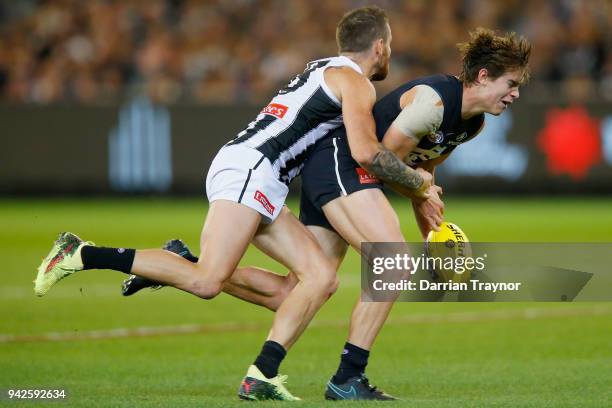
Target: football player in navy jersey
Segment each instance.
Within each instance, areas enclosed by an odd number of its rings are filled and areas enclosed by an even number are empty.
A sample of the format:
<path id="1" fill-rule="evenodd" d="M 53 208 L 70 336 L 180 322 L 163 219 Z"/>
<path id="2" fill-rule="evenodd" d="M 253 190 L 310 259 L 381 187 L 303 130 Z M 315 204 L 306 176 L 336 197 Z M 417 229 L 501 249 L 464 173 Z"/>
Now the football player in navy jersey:
<path id="1" fill-rule="evenodd" d="M 531 47 L 527 40 L 514 34 L 498 35 L 493 31 L 480 28 L 470 34 L 470 41 L 458 45 L 462 58 L 463 66 L 460 76 L 434 75 L 407 82 L 379 100 L 373 110 L 377 128 L 377 135 L 385 147 L 400 157 L 411 167 L 426 169 L 433 177 L 436 167 L 446 159 L 457 146 L 470 140 L 478 134 L 484 125 L 484 113 L 498 115 L 519 98 L 519 87 L 528 80 L 528 63 Z M 348 245 L 359 251 L 361 242 L 404 242 L 398 218 L 382 190 L 382 185 L 377 179 L 360 168 L 350 155 L 352 145 L 343 128 L 339 128 L 328 138 L 318 143 L 303 169 L 300 218 L 314 234 L 335 264 L 340 265 Z M 337 372 L 328 383 L 325 395 L 327 399 L 381 399 L 364 388 L 356 385 L 367 380 L 364 374 L 370 350 L 392 307 L 392 302 L 363 302 L 359 300 L 354 308 L 348 336 Z M 442 188 L 432 183 L 428 198 L 420 198 L 400 186 L 388 183 L 392 188 L 411 199 L 416 220 L 424 239 L 432 228 L 436 230 L 443 220 L 444 205 L 440 197 Z M 335 162 L 335 171 L 326 171 L 324 163 Z M 352 388 L 363 390 L 357 396 L 348 392 Z"/>
<path id="2" fill-rule="evenodd" d="M 377 136 L 385 148 L 393 152 L 411 167 L 424 169 L 433 176 L 436 166 L 446 159 L 457 146 L 475 137 L 484 125 L 484 113 L 499 115 L 519 97 L 519 87 L 528 80 L 528 63 L 531 47 L 527 40 L 512 33 L 501 36 L 488 29 L 478 29 L 470 34 L 470 41 L 458 45 L 464 63 L 460 76 L 434 75 L 407 82 L 378 101 L 373 108 Z M 314 235 L 335 268 L 339 267 L 349 245 L 359 252 L 361 242 L 404 242 L 398 218 L 382 190 L 382 184 L 376 175 L 366 171 L 352 156 L 353 143 L 345 127 L 339 127 L 328 137 L 319 141 L 309 154 L 303 168 L 300 219 Z M 324 396 L 328 399 L 388 400 L 393 398 L 370 384 L 364 373 L 372 345 L 391 309 L 392 302 L 358 302 L 353 311 L 348 338 L 343 350 L 338 370 L 328 383 Z M 243 291 L 237 296 L 275 311 L 298 280 L 290 271 L 289 276 L 240 274 Z M 443 221 L 444 204 L 440 198 L 441 188 L 432 184 L 426 197 L 420 196 L 396 183 L 386 183 L 412 200 L 416 220 L 423 238 Z M 129 278 L 124 285 L 124 294 L 131 294 L 152 283 Z M 188 257 L 192 256 L 182 242 L 174 240 L 167 243 L 167 249 Z"/>
<path id="3" fill-rule="evenodd" d="M 262 304 L 270 297 L 264 289 L 271 283 L 275 285 L 279 276 L 255 267 L 237 268 L 249 244 L 253 244 L 289 269 L 291 285 L 282 284 L 283 302 L 273 305 L 276 312 L 272 328 L 259 356 L 249 368 L 239 388 L 239 398 L 253 400 L 268 399 L 297 400 L 283 385 L 285 377 L 278 374 L 278 369 L 288 350 L 296 341 L 318 310 L 337 288 L 336 266 L 325 254 L 314 237 L 284 205 L 290 181 L 300 174 L 308 153 L 316 143 L 343 124 L 351 141 L 352 157 L 361 165 L 381 179 L 400 185 L 417 197 L 428 198 L 431 176 L 427 171 L 412 168 L 377 142 L 372 109 L 377 96 L 371 81 L 384 79 L 387 74 L 391 49 L 391 31 L 385 11 L 376 7 L 365 7 L 346 13 L 337 27 L 338 56 L 310 62 L 305 71 L 283 88 L 250 124 L 218 152 L 208 172 L 206 188 L 210 206 L 201 234 L 199 262 L 192 263 L 168 251 L 156 249 L 143 250 L 98 247 L 70 233 L 62 233 L 39 267 L 34 289 L 37 296 L 43 296 L 60 280 L 78 271 L 89 269 L 110 269 L 138 276 L 148 281 L 170 285 L 205 299 L 212 299 L 222 291 Z"/>
<path id="4" fill-rule="evenodd" d="M 457 146 L 470 140 L 478 134 L 484 125 L 484 113 L 499 115 L 519 97 L 519 87 L 528 80 L 528 63 L 531 47 L 528 41 L 511 33 L 501 36 L 488 29 L 478 29 L 470 34 L 470 41 L 458 45 L 464 63 L 460 76 L 436 75 L 410 81 L 388 94 L 376 103 L 373 111 L 377 127 L 377 135 L 385 147 L 400 157 L 411 167 L 426 169 L 433 176 L 436 166 L 446 159 Z M 328 256 L 339 266 L 349 245 L 359 252 L 361 242 L 404 242 L 398 218 L 383 192 L 381 183 L 357 164 L 350 156 L 352 145 L 343 128 L 339 128 L 327 139 L 320 141 L 306 163 L 303 171 L 300 217 L 321 243 Z M 348 336 L 337 372 L 328 383 L 325 395 L 327 399 L 383 399 L 358 384 L 368 382 L 364 374 L 370 350 L 392 307 L 392 302 L 363 302 L 359 300 L 354 308 Z M 399 192 L 411 198 L 417 223 L 423 238 L 443 221 L 444 204 L 440 198 L 441 188 L 432 183 L 428 198 L 415 197 L 413 193 L 393 183 L 386 183 Z M 331 171 L 323 164 L 333 162 L 335 169 Z M 355 395 L 348 392 L 352 389 L 361 390 Z"/>

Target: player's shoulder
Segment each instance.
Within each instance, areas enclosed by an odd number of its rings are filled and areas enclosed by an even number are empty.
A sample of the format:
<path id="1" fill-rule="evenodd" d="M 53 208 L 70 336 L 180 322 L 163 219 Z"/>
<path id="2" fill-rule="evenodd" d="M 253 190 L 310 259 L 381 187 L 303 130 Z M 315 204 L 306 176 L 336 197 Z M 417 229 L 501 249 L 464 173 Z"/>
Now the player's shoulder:
<path id="1" fill-rule="evenodd" d="M 413 87 L 420 90 L 420 94 L 426 101 L 432 101 L 437 105 L 442 106 L 446 109 L 454 110 L 457 106 L 461 105 L 463 85 L 457 77 L 443 74 L 437 74 L 417 79 L 417 80 L 412 83 Z"/>
<path id="2" fill-rule="evenodd" d="M 354 61 L 348 57 L 343 55 L 338 56 L 329 58 L 324 61 L 327 61 L 325 68 L 325 72 L 337 72 L 356 77 L 359 76 L 364 76 L 361 67 Z"/>
<path id="3" fill-rule="evenodd" d="M 357 83 L 365 83 L 370 81 L 359 71 L 358 71 L 353 67 L 346 65 L 338 65 L 334 66 L 330 66 L 325 72 L 325 77 L 327 81 L 328 77 L 330 79 L 341 81 L 354 81 Z"/>
<path id="4" fill-rule="evenodd" d="M 365 78 L 365 76 L 360 72 L 349 66 L 345 65 L 331 65 L 333 66 L 329 66 L 326 70 L 326 74 L 328 73 L 334 75 L 339 75 L 357 77 L 361 77 Z"/>
<path id="5" fill-rule="evenodd" d="M 457 89 L 458 78 L 442 74 L 436 74 L 434 75 L 424 76 L 413 79 L 402 84 L 386 95 L 383 99 L 390 100 L 398 100 L 407 93 L 410 95 L 416 93 L 418 89 L 422 89 L 428 87 L 433 89 L 443 100 L 449 89 Z M 410 93 L 415 87 L 417 89 Z"/>
<path id="6" fill-rule="evenodd" d="M 432 76 L 424 77 L 419 83 L 419 85 L 431 88 L 439 95 L 442 100 L 446 102 L 447 99 L 454 99 L 461 94 L 462 84 L 458 78 L 454 76 L 443 74 L 437 74 Z"/>
<path id="7" fill-rule="evenodd" d="M 423 84 L 427 84 L 431 86 L 440 85 L 456 85 L 461 84 L 459 80 L 456 76 L 445 74 L 437 73 L 439 74 L 435 74 L 422 77 L 416 79 L 415 81 Z"/>
<path id="8" fill-rule="evenodd" d="M 344 93 L 357 94 L 361 94 L 370 96 L 375 100 L 376 91 L 372 83 L 360 72 L 349 66 L 339 66 L 326 70 L 324 76 L 326 84 L 341 101 Z"/>
<path id="9" fill-rule="evenodd" d="M 410 104 L 425 104 L 435 106 L 443 106 L 442 98 L 438 91 L 431 86 L 427 84 L 418 84 L 413 87 L 407 90 L 401 95 L 400 102 L 400 106 L 406 106 Z"/>
<path id="10" fill-rule="evenodd" d="M 361 69 L 357 63 L 348 57 L 343 55 L 332 57 L 327 59 L 328 63 L 328 66 L 333 67 L 347 67 L 351 68 L 356 71 L 361 73 Z"/>
<path id="11" fill-rule="evenodd" d="M 442 94 L 451 91 L 456 91 L 461 88 L 461 83 L 458 78 L 450 75 L 440 74 L 433 75 L 420 77 L 405 83 L 397 89 L 408 90 L 414 88 L 421 88 L 428 87 L 434 89 L 442 98 Z"/>
<path id="12" fill-rule="evenodd" d="M 332 57 L 329 57 L 313 60 L 306 63 L 305 73 L 310 73 L 314 71 L 323 71 L 338 70 L 342 71 L 346 69 L 361 72 L 360 68 L 355 62 L 348 58 L 344 56 L 336 56 Z"/>

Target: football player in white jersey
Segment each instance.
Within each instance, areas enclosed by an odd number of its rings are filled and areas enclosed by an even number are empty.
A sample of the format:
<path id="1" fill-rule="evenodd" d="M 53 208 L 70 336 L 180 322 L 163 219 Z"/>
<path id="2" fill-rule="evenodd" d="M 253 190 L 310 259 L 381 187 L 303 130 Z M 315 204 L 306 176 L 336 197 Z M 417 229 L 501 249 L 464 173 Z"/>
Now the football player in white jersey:
<path id="1" fill-rule="evenodd" d="M 299 174 L 307 147 L 326 135 L 321 130 L 330 131 L 344 123 L 350 140 L 353 158 L 362 166 L 381 179 L 404 187 L 418 197 L 427 198 L 431 180 L 429 172 L 408 167 L 396 156 L 378 143 L 371 111 L 377 96 L 370 80 L 382 80 L 387 74 L 390 55 L 391 31 L 384 11 L 376 7 L 365 7 L 348 12 L 338 24 L 337 37 L 341 59 L 347 63 L 335 63 L 319 71 L 319 85 L 311 89 L 318 100 L 306 110 L 290 111 L 292 106 L 283 104 L 283 96 L 309 82 L 311 74 L 321 67 L 315 63 L 283 89 L 248 128 L 220 150 L 210 168 L 206 183 L 210 206 L 201 234 L 201 254 L 198 263 L 192 263 L 177 255 L 160 249 L 142 250 L 98 247 L 91 242 L 85 242 L 72 233 L 62 233 L 48 255 L 39 267 L 34 290 L 39 297 L 45 295 L 54 284 L 65 277 L 85 269 L 110 269 L 132 274 L 178 288 L 204 299 L 212 299 L 223 290 L 241 296 L 241 281 L 245 274 L 235 270 L 250 242 L 288 268 L 297 280 L 277 309 L 272 328 L 261 352 L 242 381 L 239 392 L 240 398 L 252 400 L 268 399 L 297 400 L 283 385 L 285 377 L 278 374 L 278 368 L 286 353 L 307 326 L 316 312 L 336 289 L 335 264 L 329 260 L 314 237 L 284 205 L 287 192 L 286 183 Z M 250 268 L 250 276 L 267 275 L 266 271 Z"/>

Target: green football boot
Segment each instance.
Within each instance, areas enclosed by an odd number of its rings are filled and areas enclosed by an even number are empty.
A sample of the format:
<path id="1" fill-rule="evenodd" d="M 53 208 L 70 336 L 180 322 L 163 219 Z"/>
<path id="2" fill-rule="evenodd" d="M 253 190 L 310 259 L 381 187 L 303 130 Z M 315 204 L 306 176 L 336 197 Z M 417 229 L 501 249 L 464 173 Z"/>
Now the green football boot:
<path id="1" fill-rule="evenodd" d="M 60 234 L 51 250 L 39 267 L 37 276 L 34 282 L 34 291 L 37 296 L 43 296 L 49 291 L 52 286 L 65 277 L 83 269 L 83 264 L 81 258 L 81 249 L 85 246 L 94 246 L 94 243 L 82 241 L 79 237 L 69 232 L 65 232 Z"/>
<path id="2" fill-rule="evenodd" d="M 238 395 L 240 399 L 253 401 L 270 400 L 295 401 L 302 400 L 294 396 L 285 388 L 284 384 L 288 376 L 280 375 L 269 379 L 265 377 L 255 365 L 251 365 L 246 375 L 242 381 L 239 388 Z"/>

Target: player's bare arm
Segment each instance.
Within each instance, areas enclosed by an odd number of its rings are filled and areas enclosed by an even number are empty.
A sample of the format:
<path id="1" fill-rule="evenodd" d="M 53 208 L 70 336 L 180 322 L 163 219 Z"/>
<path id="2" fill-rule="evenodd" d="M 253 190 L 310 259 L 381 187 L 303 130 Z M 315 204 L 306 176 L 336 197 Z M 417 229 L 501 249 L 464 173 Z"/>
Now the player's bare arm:
<path id="1" fill-rule="evenodd" d="M 423 238 L 426 238 L 428 234 L 431 230 L 438 231 L 441 229 L 439 227 L 444 220 L 444 203 L 440 197 L 442 194 L 442 188 L 432 181 L 432 185 L 429 190 L 430 197 L 426 200 L 412 200 L 412 205 L 415 216 L 416 223 Z M 434 178 L 435 165 L 428 168 Z"/>
<path id="2" fill-rule="evenodd" d="M 425 85 L 418 85 L 405 92 L 399 100 L 402 110 L 385 134 L 383 141 L 384 146 L 408 163 L 410 155 L 423 137 L 438 130 L 443 118 L 444 108 L 441 98 L 433 88 Z M 392 183 L 387 183 L 396 191 L 412 200 L 416 221 L 422 234 L 426 235 L 431 229 L 438 230 L 438 226 L 443 222 L 443 211 L 444 205 L 439 196 L 441 189 L 434 185 L 433 178 L 434 169 L 440 160 L 430 160 L 419 165 L 420 171 L 429 173 L 431 179 L 431 186 L 428 191 L 429 195 L 428 199 L 424 200 L 414 196 L 412 191 L 404 189 L 399 185 Z"/>
<path id="3" fill-rule="evenodd" d="M 391 151 L 407 162 L 408 156 L 418 144 L 423 137 L 436 131 L 442 122 L 444 111 L 443 103 L 439 95 L 431 87 L 424 85 L 418 85 L 408 91 L 401 96 L 400 103 L 402 110 L 387 131 L 383 139 L 383 144 L 385 148 Z"/>
<path id="4" fill-rule="evenodd" d="M 429 197 L 427 190 L 431 184 L 431 175 L 419 169 L 415 170 L 408 167 L 393 153 L 387 150 L 381 150 L 375 156 L 369 168 L 372 173 L 382 179 L 388 182 L 405 188 L 412 189 L 412 197 L 425 199 Z M 413 171 L 406 171 L 406 168 L 411 170 Z"/>
<path id="5" fill-rule="evenodd" d="M 423 85 L 419 85 L 404 93 L 400 99 L 402 110 L 396 119 L 387 131 L 383 139 L 383 146 L 407 163 L 409 155 L 418 144 L 422 137 L 436 131 L 442 121 L 444 111 L 442 102 L 438 94 L 430 87 Z M 413 199 L 422 201 L 424 197 L 416 196 L 414 192 L 400 184 L 392 181 L 386 183 L 399 193 Z M 415 170 L 423 177 L 432 178 L 431 172 L 427 172 L 423 170 Z M 433 185 L 433 179 L 429 184 Z"/>
<path id="6" fill-rule="evenodd" d="M 446 160 L 451 155 L 449 153 L 419 164 L 420 167 L 431 173 L 432 177 L 432 186 L 429 191 L 431 197 L 424 201 L 412 200 L 412 204 L 416 222 L 423 238 L 426 238 L 430 230 L 439 231 L 439 226 L 444 220 L 444 203 L 440 197 L 443 193 L 442 188 L 435 184 L 435 171 L 436 167 Z M 482 125 L 472 138 L 477 136 L 481 132 L 484 127 L 484 120 Z"/>
<path id="7" fill-rule="evenodd" d="M 430 185 L 430 177 L 422 171 L 414 170 L 408 166 L 392 152 L 382 147 L 377 140 L 375 130 L 375 123 L 371 113 L 376 97 L 375 89 L 367 79 L 353 70 L 343 69 L 330 70 L 325 73 L 326 82 L 342 102 L 342 111 L 352 157 L 363 167 L 374 175 L 387 182 L 396 184 L 412 192 L 415 197 L 427 198 L 427 190 Z"/>

